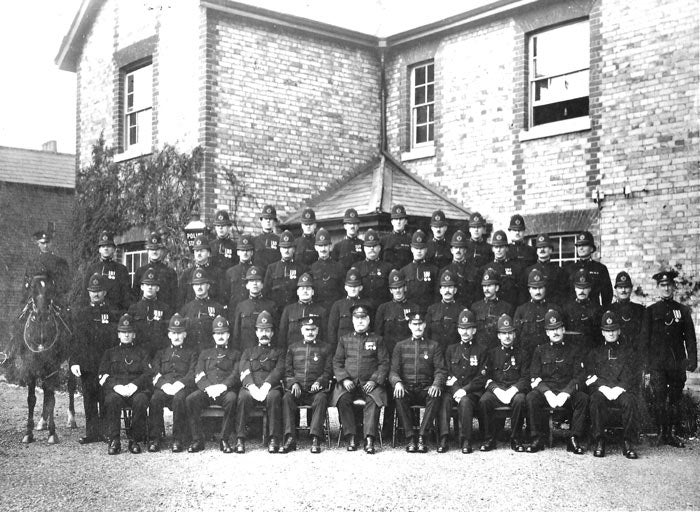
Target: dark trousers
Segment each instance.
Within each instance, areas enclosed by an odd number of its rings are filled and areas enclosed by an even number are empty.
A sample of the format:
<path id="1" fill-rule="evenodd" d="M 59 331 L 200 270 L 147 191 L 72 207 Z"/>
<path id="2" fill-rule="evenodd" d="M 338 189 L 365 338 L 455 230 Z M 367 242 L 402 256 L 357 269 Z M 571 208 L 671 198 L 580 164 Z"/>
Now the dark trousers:
<path id="1" fill-rule="evenodd" d="M 444 392 L 441 398 L 441 405 L 439 415 L 439 428 L 441 437 L 449 436 L 449 426 L 453 405 L 457 406 L 459 429 L 459 436 L 460 442 L 464 440 L 471 441 L 472 427 L 474 412 L 477 408 L 480 399 L 480 395 L 475 393 L 468 393 L 460 399 L 459 403 L 456 403 L 453 398 L 453 393 L 449 392 Z"/>
<path id="2" fill-rule="evenodd" d="M 169 407 L 173 413 L 173 440 L 183 442 L 188 436 L 187 413 L 186 399 L 189 393 L 188 388 L 184 388 L 174 395 L 169 395 L 165 393 L 160 389 L 156 389 L 151 397 L 149 409 L 149 438 L 153 441 L 158 441 L 164 429 L 163 411 L 164 407 Z"/>
<path id="3" fill-rule="evenodd" d="M 270 389 L 264 402 L 267 414 L 269 429 L 269 436 L 278 440 L 280 440 L 282 433 L 282 395 L 280 389 Z M 244 388 L 240 390 L 237 403 L 237 438 L 246 439 L 246 426 L 249 420 L 250 412 L 258 405 L 262 404 L 254 399 L 248 390 Z"/>
<path id="4" fill-rule="evenodd" d="M 486 391 L 482 396 L 479 402 L 479 407 L 484 424 L 487 442 L 495 439 L 497 424 L 494 417 L 496 408 L 501 407 L 505 405 L 490 391 Z M 520 392 L 515 394 L 509 405 L 511 408 L 511 439 L 516 440 L 520 440 L 521 436 L 521 432 L 525 416 L 526 407 L 526 394 Z"/>
<path id="5" fill-rule="evenodd" d="M 527 394 L 526 400 L 528 411 L 528 422 L 530 423 L 531 433 L 534 438 L 543 436 L 547 432 L 548 426 L 548 412 L 550 407 L 543 393 L 538 390 L 533 390 Z M 571 420 L 571 435 L 576 436 L 580 438 L 584 434 L 586 425 L 589 397 L 586 393 L 575 390 L 563 406 Z M 559 393 L 557 389 L 552 391 Z"/>
<path id="6" fill-rule="evenodd" d="M 354 411 L 353 401 L 357 399 L 363 399 L 365 403 L 363 410 L 363 433 L 365 437 L 369 436 L 376 439 L 378 432 L 378 425 L 380 412 L 380 408 L 374 400 L 372 396 L 365 393 L 362 387 L 358 386 L 351 392 L 346 392 L 339 397 L 336 404 L 342 428 L 342 436 L 357 435 L 357 428 Z"/>
<path id="7" fill-rule="evenodd" d="M 130 406 L 132 410 L 132 418 L 130 438 L 135 441 L 144 441 L 146 437 L 147 411 L 149 400 L 149 395 L 142 391 L 138 391 L 129 397 L 124 397 L 110 390 L 105 393 L 105 415 L 107 426 L 109 440 L 120 439 L 120 424 L 121 408 Z"/>
<path id="8" fill-rule="evenodd" d="M 614 401 L 609 400 L 599 391 L 595 391 L 590 396 L 589 410 L 591 418 L 592 434 L 596 440 L 603 437 L 605 428 L 608 421 L 608 410 L 611 405 L 622 408 L 622 419 L 624 440 L 631 441 L 636 438 L 636 401 L 634 396 L 630 393 L 624 392 Z"/>
<path id="9" fill-rule="evenodd" d="M 210 398 L 203 390 L 197 390 L 188 395 L 186 399 L 186 407 L 193 441 L 204 441 L 204 435 L 202 426 L 201 415 L 202 410 L 212 404 L 222 406 L 224 413 L 221 434 L 221 439 L 228 441 L 233 431 L 234 423 L 234 407 L 237 400 L 237 396 L 235 391 L 229 390 L 220 395 L 215 399 Z"/>
<path id="10" fill-rule="evenodd" d="M 96 439 L 103 435 L 102 424 L 102 420 L 105 414 L 105 408 L 104 399 L 101 386 L 99 385 L 98 374 L 90 372 L 83 372 L 81 375 L 81 382 L 85 415 L 86 435 L 87 437 Z"/>
<path id="11" fill-rule="evenodd" d="M 285 435 L 290 435 L 295 439 L 297 438 L 296 421 L 297 405 L 311 405 L 310 435 L 320 437 L 323 435 L 323 427 L 329 399 L 327 392 L 321 391 L 316 393 L 302 392 L 299 398 L 295 398 L 291 392 L 287 391 L 284 395 L 283 400 L 283 409 L 284 431 Z"/>
<path id="12" fill-rule="evenodd" d="M 415 435 L 413 421 L 413 416 L 410 407 L 416 405 L 426 406 L 423 419 L 418 430 L 418 435 L 424 436 L 427 430 L 432 426 L 441 406 L 441 397 L 432 397 L 428 396 L 428 389 L 411 389 L 405 388 L 404 398 L 395 398 L 396 410 L 406 435 Z"/>
<path id="13" fill-rule="evenodd" d="M 652 369 L 650 372 L 650 386 L 652 391 L 653 409 L 653 413 L 656 424 L 658 428 L 669 428 L 674 425 L 677 425 L 680 420 L 680 414 L 678 409 L 686 379 L 686 375 L 685 368 L 678 368 L 672 369 Z"/>

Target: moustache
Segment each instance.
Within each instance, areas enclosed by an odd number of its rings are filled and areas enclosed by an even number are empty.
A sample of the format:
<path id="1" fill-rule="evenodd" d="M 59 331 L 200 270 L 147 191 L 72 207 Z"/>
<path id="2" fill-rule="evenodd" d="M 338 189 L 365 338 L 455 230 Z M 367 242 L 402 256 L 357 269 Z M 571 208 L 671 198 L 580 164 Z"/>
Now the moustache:
<path id="1" fill-rule="evenodd" d="M 262 341 L 265 340 L 269 341 L 270 339 L 270 337 L 268 336 L 263 336 L 259 339 Z"/>

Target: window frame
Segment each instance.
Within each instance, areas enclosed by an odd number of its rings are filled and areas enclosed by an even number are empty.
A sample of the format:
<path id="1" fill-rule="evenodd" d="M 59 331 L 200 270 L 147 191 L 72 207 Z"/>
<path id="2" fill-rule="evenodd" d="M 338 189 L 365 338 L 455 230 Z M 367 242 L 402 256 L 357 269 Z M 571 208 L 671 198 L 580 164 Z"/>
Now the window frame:
<path id="1" fill-rule="evenodd" d="M 122 158 L 130 158 L 151 153 L 153 144 L 153 61 L 149 58 L 122 69 L 123 79 L 121 90 L 121 102 L 122 106 L 121 127 Z M 131 138 L 132 132 L 135 137 L 135 141 Z"/>
<path id="2" fill-rule="evenodd" d="M 574 231 L 570 232 L 565 232 L 547 233 L 552 243 L 553 248 L 550 261 L 557 263 L 561 268 L 571 262 L 576 262 L 579 260 L 575 246 L 576 237 L 580 234 L 580 231 Z M 571 237 L 571 243 L 573 247 L 573 257 L 563 257 L 562 252 L 563 240 L 568 237 Z M 528 244 L 534 247 L 536 242 L 537 235 L 525 237 Z"/>
<path id="3" fill-rule="evenodd" d="M 409 79 L 410 83 L 409 90 L 410 146 L 409 150 L 412 152 L 424 148 L 433 148 L 435 144 L 435 66 L 433 58 L 411 66 L 409 70 Z M 416 141 L 419 127 L 426 127 L 426 140 L 421 142 Z M 427 113 L 425 122 L 418 123 L 418 109 L 427 107 Z M 424 101 L 420 103 L 416 103 L 416 91 L 419 87 L 425 89 Z M 419 84 L 416 83 L 416 74 L 419 69 L 425 69 L 424 81 Z M 429 91 L 432 85 L 432 101 L 428 101 Z M 429 78 L 429 67 L 432 71 L 432 82 Z M 429 113 L 432 112 L 432 121 Z M 430 137 L 432 127 L 432 140 Z"/>
<path id="4" fill-rule="evenodd" d="M 120 247 L 122 264 L 126 266 L 131 284 L 132 288 L 134 284 L 134 277 L 137 269 L 142 266 L 148 263 L 148 250 L 145 249 L 144 243 L 137 243 L 135 244 L 131 243 Z"/>

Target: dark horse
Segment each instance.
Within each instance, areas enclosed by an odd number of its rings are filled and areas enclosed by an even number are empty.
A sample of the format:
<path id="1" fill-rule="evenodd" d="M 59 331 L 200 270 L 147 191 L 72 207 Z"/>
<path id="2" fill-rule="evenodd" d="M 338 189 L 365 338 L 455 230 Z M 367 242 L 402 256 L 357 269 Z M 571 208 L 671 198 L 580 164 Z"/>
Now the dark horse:
<path id="1" fill-rule="evenodd" d="M 36 402 L 35 388 L 39 382 L 44 394 L 42 419 L 48 421 L 48 444 L 58 443 L 54 419 L 55 393 L 59 383 L 59 373 L 62 362 L 67 359 L 71 332 L 67 319 L 68 315 L 62 312 L 60 307 L 53 302 L 53 291 L 49 280 L 46 275 L 41 274 L 33 277 L 30 286 L 31 297 L 15 323 L 9 354 L 14 363 L 21 384 L 26 384 L 28 391 L 28 412 L 26 432 L 21 442 L 28 443 L 34 442 L 34 410 Z"/>

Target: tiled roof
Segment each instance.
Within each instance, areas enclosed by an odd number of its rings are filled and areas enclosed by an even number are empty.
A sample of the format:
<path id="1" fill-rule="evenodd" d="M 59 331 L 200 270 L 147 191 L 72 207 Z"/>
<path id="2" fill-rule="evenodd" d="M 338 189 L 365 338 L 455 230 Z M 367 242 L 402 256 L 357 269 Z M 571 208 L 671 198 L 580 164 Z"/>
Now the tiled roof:
<path id="1" fill-rule="evenodd" d="M 75 189 L 75 171 L 76 159 L 75 155 L 52 152 L 0 146 L 0 181 L 45 186 Z"/>
<path id="2" fill-rule="evenodd" d="M 324 221 L 342 218 L 346 209 L 355 207 L 361 219 L 384 213 L 390 213 L 392 204 L 403 204 L 410 217 L 430 218 L 434 210 L 441 209 L 449 220 L 463 220 L 468 217 L 469 211 L 454 201 L 450 200 L 442 191 L 425 183 L 407 170 L 388 153 L 383 153 L 382 157 L 374 160 L 366 167 L 313 198 L 304 205 L 312 207 L 318 220 Z M 299 224 L 303 208 L 283 220 L 283 225 Z"/>

